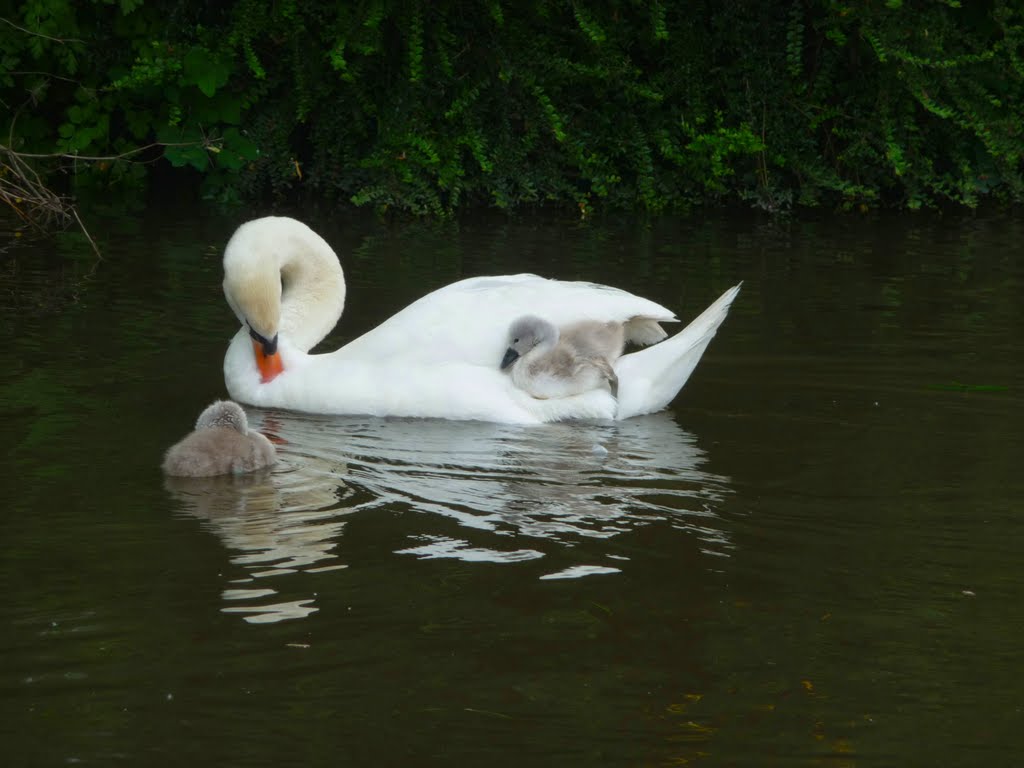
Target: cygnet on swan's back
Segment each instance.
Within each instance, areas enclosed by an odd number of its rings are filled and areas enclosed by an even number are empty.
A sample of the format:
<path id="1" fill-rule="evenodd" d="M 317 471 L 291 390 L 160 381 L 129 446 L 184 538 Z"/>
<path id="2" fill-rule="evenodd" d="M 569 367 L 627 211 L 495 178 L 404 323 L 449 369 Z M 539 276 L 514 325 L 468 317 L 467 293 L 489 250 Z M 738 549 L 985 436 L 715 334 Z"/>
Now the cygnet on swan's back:
<path id="1" fill-rule="evenodd" d="M 167 451 L 162 466 L 163 470 L 167 475 L 190 477 L 202 477 L 226 474 L 238 474 L 252 472 L 272 465 L 276 459 L 276 451 L 272 443 L 261 433 L 249 430 L 245 411 L 233 401 L 216 401 L 202 412 L 196 422 L 195 430 Z"/>
<path id="2" fill-rule="evenodd" d="M 582 321 L 562 327 L 558 332 L 559 341 L 571 347 L 582 357 L 600 358 L 611 364 L 622 354 L 625 343 L 625 334 L 623 324 L 615 322 Z"/>
<path id="3" fill-rule="evenodd" d="M 617 378 L 611 363 L 621 355 L 624 344 L 624 332 L 622 323 L 586 321 L 567 326 L 560 331 L 550 322 L 536 316 L 524 316 L 513 323 L 509 332 L 508 347 L 501 364 L 502 369 L 511 368 L 512 382 L 537 399 L 559 398 L 579 394 L 599 388 L 607 388 L 615 395 L 617 388 Z"/>

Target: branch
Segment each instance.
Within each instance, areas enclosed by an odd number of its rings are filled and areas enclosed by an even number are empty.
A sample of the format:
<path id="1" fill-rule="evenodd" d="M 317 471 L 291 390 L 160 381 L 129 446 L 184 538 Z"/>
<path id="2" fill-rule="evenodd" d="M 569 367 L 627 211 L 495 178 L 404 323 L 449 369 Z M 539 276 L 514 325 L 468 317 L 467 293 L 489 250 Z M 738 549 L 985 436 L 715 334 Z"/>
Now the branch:
<path id="1" fill-rule="evenodd" d="M 18 30 L 30 35 L 37 36 L 49 40 L 63 44 L 72 43 L 78 43 L 85 44 L 84 40 L 72 38 L 64 39 L 52 37 L 42 33 L 33 31 L 20 26 L 9 20 L 3 17 L 0 17 L 0 21 L 4 22 Z"/>
<path id="2" fill-rule="evenodd" d="M 69 200 L 56 194 L 45 185 L 36 171 L 14 152 L 4 147 L 0 148 L 0 200 L 11 208 L 17 216 L 34 228 L 44 231 L 58 224 L 65 224 L 73 217 L 98 257 L 102 258 L 99 249 L 79 216 L 75 207 Z"/>
<path id="3" fill-rule="evenodd" d="M 89 242 L 98 258 L 98 259 L 102 259 L 102 255 L 96 244 L 79 216 L 76 208 L 72 205 L 71 212 L 75 219 L 78 223 L 81 230 Z"/>
<path id="4" fill-rule="evenodd" d="M 211 146 L 218 140 L 204 140 L 202 141 L 180 142 L 154 142 L 144 146 L 132 149 L 117 155 L 101 156 L 89 156 L 65 153 L 22 153 L 0 144 L 0 151 L 7 152 L 20 158 L 47 159 L 63 159 L 93 161 L 114 161 L 124 159 L 156 147 Z"/>
<path id="5" fill-rule="evenodd" d="M 80 81 L 70 78 L 43 71 L 24 71 L 10 70 L 5 73 L 9 75 L 38 75 L 71 83 L 78 85 L 81 85 Z"/>

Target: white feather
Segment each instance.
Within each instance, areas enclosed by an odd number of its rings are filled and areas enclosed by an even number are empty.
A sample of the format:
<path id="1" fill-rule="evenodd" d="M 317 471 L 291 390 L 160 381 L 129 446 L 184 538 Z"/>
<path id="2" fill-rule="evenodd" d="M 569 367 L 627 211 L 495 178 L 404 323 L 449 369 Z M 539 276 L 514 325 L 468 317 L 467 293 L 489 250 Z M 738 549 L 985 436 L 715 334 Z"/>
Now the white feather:
<path id="1" fill-rule="evenodd" d="M 630 323 L 651 333 L 651 326 L 676 319 L 671 311 L 651 301 L 614 288 L 589 283 L 548 280 L 531 274 L 472 278 L 454 283 L 424 296 L 372 330 L 332 353 L 311 355 L 306 352 L 328 332 L 342 312 L 345 285 L 336 255 L 318 235 L 301 223 L 288 218 L 270 217 L 245 223 L 228 244 L 224 257 L 226 298 L 241 320 L 269 339 L 277 333 L 285 371 L 268 384 L 261 381 L 247 327 L 243 325 L 230 344 L 224 363 L 225 379 L 231 398 L 248 404 L 311 412 L 470 419 L 512 423 L 538 423 L 571 419 L 614 419 L 663 408 L 683 385 L 737 293 L 738 286 L 718 300 L 714 323 L 698 318 L 706 338 L 692 325 L 672 339 L 645 351 L 621 356 L 614 367 L 630 399 L 620 404 L 605 388 L 560 399 L 538 400 L 517 388 L 499 368 L 511 323 L 523 314 L 539 314 L 559 326 L 583 320 Z M 276 321 L 265 308 L 275 303 L 264 296 L 278 290 L 280 309 Z M 678 349 L 682 360 L 671 360 L 672 354 L 639 357 L 665 348 Z M 283 294 L 280 289 L 282 272 L 288 272 Z M 250 314 L 264 317 L 257 329 Z"/>

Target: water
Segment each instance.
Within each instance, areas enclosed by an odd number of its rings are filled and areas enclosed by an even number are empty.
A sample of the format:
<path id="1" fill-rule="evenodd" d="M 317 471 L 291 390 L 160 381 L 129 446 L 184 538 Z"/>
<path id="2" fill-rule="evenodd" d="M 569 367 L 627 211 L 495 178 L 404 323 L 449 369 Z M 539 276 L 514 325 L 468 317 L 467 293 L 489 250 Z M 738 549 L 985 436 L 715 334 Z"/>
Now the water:
<path id="1" fill-rule="evenodd" d="M 452 228 L 353 219 L 313 222 L 341 254 L 350 286 L 347 312 L 324 349 L 354 337 L 429 289 L 468 275 L 528 270 L 619 285 L 658 300 L 689 318 L 741 278 L 744 290 L 694 376 L 669 411 L 617 424 L 538 427 L 307 415 L 251 410 L 252 422 L 278 442 L 281 463 L 271 475 L 189 482 L 162 478 L 160 456 L 223 389 L 220 361 L 236 323 L 220 292 L 219 252 L 238 220 L 153 212 L 146 217 L 93 224 L 105 257 L 97 262 L 81 238 L 13 243 L 1 254 L 0 311 L 6 345 L 0 384 L 5 488 L 0 567 L 0 727 L 8 765 L 523 765 L 1011 765 L 1023 723 L 1022 434 L 1022 225 L 1011 219 L 861 218 L 783 223 L 743 218 L 632 225 L 480 220 Z"/>

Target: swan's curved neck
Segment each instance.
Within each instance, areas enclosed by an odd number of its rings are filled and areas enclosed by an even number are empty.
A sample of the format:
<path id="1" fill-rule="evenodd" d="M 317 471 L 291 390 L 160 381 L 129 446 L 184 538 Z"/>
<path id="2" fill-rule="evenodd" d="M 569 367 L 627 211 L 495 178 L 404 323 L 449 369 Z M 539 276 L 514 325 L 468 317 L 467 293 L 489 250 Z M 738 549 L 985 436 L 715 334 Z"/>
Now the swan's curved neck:
<path id="1" fill-rule="evenodd" d="M 345 282 L 338 258 L 327 242 L 301 222 L 286 217 L 267 217 L 242 225 L 227 244 L 224 256 L 224 291 L 228 302 L 241 322 L 266 339 L 272 339 L 279 334 L 297 348 L 307 351 L 322 339 L 336 324 L 344 308 Z"/>

